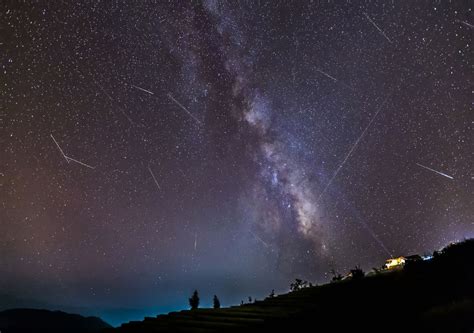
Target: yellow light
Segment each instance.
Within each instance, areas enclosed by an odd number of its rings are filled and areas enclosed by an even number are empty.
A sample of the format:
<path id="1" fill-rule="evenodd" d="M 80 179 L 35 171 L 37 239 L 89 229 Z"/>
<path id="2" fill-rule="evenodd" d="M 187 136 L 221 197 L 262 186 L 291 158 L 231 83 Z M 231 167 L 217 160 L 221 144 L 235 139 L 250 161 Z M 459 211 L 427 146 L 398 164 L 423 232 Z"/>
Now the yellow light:
<path id="1" fill-rule="evenodd" d="M 405 261 L 405 258 L 403 257 L 398 257 L 400 258 L 396 258 L 388 259 L 386 262 L 386 266 L 389 270 L 390 269 L 404 265 Z"/>

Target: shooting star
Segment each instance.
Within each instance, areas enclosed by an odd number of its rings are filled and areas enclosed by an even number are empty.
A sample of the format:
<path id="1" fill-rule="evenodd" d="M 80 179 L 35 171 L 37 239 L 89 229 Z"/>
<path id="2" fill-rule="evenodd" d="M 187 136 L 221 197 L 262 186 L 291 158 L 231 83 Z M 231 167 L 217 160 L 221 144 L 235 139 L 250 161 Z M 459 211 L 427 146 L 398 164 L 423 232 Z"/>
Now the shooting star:
<path id="1" fill-rule="evenodd" d="M 67 162 L 68 163 L 70 162 L 69 159 L 64 153 L 62 149 L 58 143 L 55 139 L 51 133 L 50 136 L 58 148 L 62 155 L 65 159 Z"/>
<path id="2" fill-rule="evenodd" d="M 194 251 L 196 251 L 197 247 L 197 233 L 195 233 L 194 247 Z"/>
<path id="3" fill-rule="evenodd" d="M 115 101 L 99 83 L 94 79 L 92 79 L 94 83 L 109 99 L 112 103 L 112 104 L 116 104 Z M 124 117 L 133 125 L 137 125 L 120 106 L 117 105 L 117 107 Z"/>
<path id="4" fill-rule="evenodd" d="M 133 87 L 149 94 L 154 95 L 154 93 L 150 91 L 145 89 L 132 84 L 130 85 L 133 86 Z"/>
<path id="5" fill-rule="evenodd" d="M 371 24 L 378 30 L 389 43 L 393 43 L 392 42 L 380 27 L 369 17 L 367 13 L 363 13 L 364 15 Z"/>
<path id="6" fill-rule="evenodd" d="M 75 162 L 83 166 L 87 167 L 91 169 L 95 169 L 95 167 L 93 167 L 87 164 L 82 162 L 70 157 L 67 157 L 68 160 Z"/>
<path id="7" fill-rule="evenodd" d="M 248 231 L 253 235 L 253 236 L 255 239 L 261 243 L 267 248 L 271 247 L 270 245 L 258 236 L 251 230 Z"/>
<path id="8" fill-rule="evenodd" d="M 474 29 L 474 25 L 469 23 L 465 21 L 456 20 L 457 22 L 463 24 L 468 27 L 472 29 L 473 27 Z"/>
<path id="9" fill-rule="evenodd" d="M 415 163 L 419 166 L 426 169 L 431 171 L 448 178 L 450 179 L 454 179 L 455 178 L 451 176 L 439 171 L 433 169 L 418 163 Z"/>
<path id="10" fill-rule="evenodd" d="M 178 101 L 169 93 L 168 92 L 167 96 L 182 109 L 191 117 L 197 122 L 201 125 L 203 123 L 197 118 Z"/>
<path id="11" fill-rule="evenodd" d="M 369 226 L 369 225 L 362 220 L 362 219 L 357 216 L 356 217 L 356 221 L 362 225 L 371 236 L 381 247 L 389 256 L 391 258 L 393 258 L 393 255 L 388 249 L 380 238 L 375 233 Z"/>
<path id="12" fill-rule="evenodd" d="M 327 190 L 340 171 L 351 155 L 356 148 L 360 141 L 364 136 L 367 131 L 385 104 L 388 98 L 388 96 L 381 105 L 377 111 L 363 131 L 352 146 L 342 162 L 338 167 L 321 193 L 316 201 L 316 204 L 318 204 L 320 200 Z"/>
<path id="13" fill-rule="evenodd" d="M 55 143 L 62 155 L 64 157 L 68 164 L 69 164 L 70 161 L 72 161 L 81 165 L 87 167 L 91 169 L 95 169 L 95 167 L 93 167 L 87 164 L 75 159 L 70 157 L 66 155 L 65 154 L 58 143 L 55 139 L 51 133 L 50 135 L 52 139 Z"/>
<path id="14" fill-rule="evenodd" d="M 319 69 L 317 69 L 318 72 L 332 80 L 336 83 L 340 83 L 346 87 L 351 90 L 353 90 L 353 88 L 341 81 L 340 81 L 334 77 L 323 71 Z"/>
<path id="15" fill-rule="evenodd" d="M 155 176 L 150 167 L 148 167 L 148 169 L 154 181 L 158 188 L 159 189 L 161 190 L 161 188 Z"/>
<path id="16" fill-rule="evenodd" d="M 317 69 L 318 72 L 333 80 L 335 82 L 339 81 L 338 80 L 332 76 L 327 73 L 322 71 L 323 70 Z"/>

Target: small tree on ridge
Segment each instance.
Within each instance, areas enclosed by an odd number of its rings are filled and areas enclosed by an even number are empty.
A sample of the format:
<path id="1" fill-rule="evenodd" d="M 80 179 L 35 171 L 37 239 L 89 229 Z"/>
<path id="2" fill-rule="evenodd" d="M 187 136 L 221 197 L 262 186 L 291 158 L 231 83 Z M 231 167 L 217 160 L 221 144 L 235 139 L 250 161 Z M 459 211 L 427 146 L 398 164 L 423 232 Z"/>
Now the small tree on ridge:
<path id="1" fill-rule="evenodd" d="M 192 310 L 197 309 L 199 306 L 200 298 L 199 300 L 198 292 L 196 289 L 193 293 L 193 294 L 189 300 L 189 304 Z"/>
<path id="2" fill-rule="evenodd" d="M 219 309 L 221 305 L 220 306 L 220 302 L 217 296 L 215 295 L 214 294 L 213 301 L 213 308 L 215 309 Z"/>

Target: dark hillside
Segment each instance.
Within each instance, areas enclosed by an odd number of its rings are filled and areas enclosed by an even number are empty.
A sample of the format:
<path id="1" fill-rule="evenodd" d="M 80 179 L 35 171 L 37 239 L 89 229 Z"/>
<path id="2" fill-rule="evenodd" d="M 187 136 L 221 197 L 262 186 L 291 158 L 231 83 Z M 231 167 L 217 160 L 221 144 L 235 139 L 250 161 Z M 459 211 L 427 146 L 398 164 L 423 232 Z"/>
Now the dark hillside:
<path id="1" fill-rule="evenodd" d="M 403 269 L 381 272 L 371 276 L 355 279 L 336 282 L 316 287 L 310 287 L 286 294 L 242 306 L 223 309 L 201 309 L 176 312 L 154 318 L 147 318 L 143 321 L 127 323 L 116 329 L 104 331 L 119 333 L 132 332 L 136 333 L 153 332 L 212 332 L 286 331 L 301 332 L 310 330 L 318 332 L 350 330 L 355 331 L 399 332 L 472 332 L 474 325 L 474 239 L 446 247 L 443 251 L 435 252 L 431 260 L 413 262 L 407 263 Z"/>
<path id="2" fill-rule="evenodd" d="M 112 327 L 97 317 L 85 317 L 80 315 L 67 313 L 60 311 L 53 311 L 37 309 L 11 309 L 0 312 L 0 331 L 3 333 L 76 333 L 99 333 L 102 329 Z"/>

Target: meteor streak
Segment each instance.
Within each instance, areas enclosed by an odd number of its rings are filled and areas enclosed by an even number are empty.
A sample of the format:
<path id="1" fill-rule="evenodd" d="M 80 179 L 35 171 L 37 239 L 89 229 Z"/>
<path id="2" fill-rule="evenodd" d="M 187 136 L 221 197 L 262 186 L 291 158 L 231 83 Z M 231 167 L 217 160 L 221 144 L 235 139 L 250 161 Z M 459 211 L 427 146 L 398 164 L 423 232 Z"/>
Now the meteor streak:
<path id="1" fill-rule="evenodd" d="M 451 176 L 439 171 L 433 169 L 418 163 L 415 163 L 419 166 L 426 169 L 431 171 L 448 178 L 450 179 L 454 179 L 455 178 Z"/>
<path id="2" fill-rule="evenodd" d="M 191 117 L 197 122 L 200 124 L 202 124 L 202 122 L 197 118 L 185 107 L 178 101 L 169 93 L 166 95 L 183 110 Z"/>
<path id="3" fill-rule="evenodd" d="M 355 142 L 348 153 L 345 157 L 341 164 L 340 164 L 331 178 L 321 193 L 315 203 L 319 203 L 320 200 L 322 196 L 323 196 L 330 185 L 351 155 L 354 150 L 355 150 L 360 141 L 363 137 L 385 104 L 387 100 L 387 98 L 386 98 L 379 108 L 375 115 L 372 118 L 369 123 Z"/>
<path id="4" fill-rule="evenodd" d="M 455 20 L 458 22 L 463 24 L 468 27 L 472 29 L 473 27 L 474 29 L 474 25 L 469 23 L 465 21 Z"/>
<path id="5" fill-rule="evenodd" d="M 130 85 L 133 86 L 133 87 L 149 94 L 154 95 L 154 93 L 150 91 L 145 89 L 132 84 Z"/>
<path id="6" fill-rule="evenodd" d="M 54 142 L 58 148 L 64 158 L 66 159 L 67 163 L 69 163 L 69 159 L 64 153 L 62 149 L 58 143 L 55 139 L 51 133 L 50 135 L 51 137 Z"/>
<path id="7" fill-rule="evenodd" d="M 115 101 L 107 91 L 94 79 L 92 79 L 94 83 L 109 99 L 112 103 L 113 104 L 115 104 Z M 133 121 L 121 107 L 117 105 L 117 107 L 125 118 L 133 125 L 136 125 Z"/>
<path id="8" fill-rule="evenodd" d="M 51 137 L 54 142 L 63 156 L 69 165 L 70 160 L 71 161 L 75 162 L 83 166 L 87 167 L 91 169 L 95 169 L 95 167 L 93 167 L 87 164 L 75 159 L 70 157 L 66 155 L 65 154 L 58 143 L 55 139 L 51 133 L 50 135 Z"/>
<path id="9" fill-rule="evenodd" d="M 330 75 L 325 72 L 321 71 L 322 70 L 317 69 L 318 72 L 322 74 L 336 82 L 338 81 L 337 79 Z"/>
<path id="10" fill-rule="evenodd" d="M 266 248 L 268 248 L 271 246 L 260 237 L 256 235 L 253 231 L 249 230 L 249 231 L 253 236 L 256 240 L 263 244 Z"/>
<path id="11" fill-rule="evenodd" d="M 161 190 L 161 188 L 155 176 L 150 167 L 148 167 L 148 169 L 154 181 L 158 188 L 159 189 Z"/>
<path id="12" fill-rule="evenodd" d="M 82 162 L 70 157 L 67 157 L 68 160 L 72 161 L 84 166 L 89 168 L 91 169 L 95 169 L 95 167 L 93 167 L 87 164 Z"/>
<path id="13" fill-rule="evenodd" d="M 347 84 L 341 81 L 340 81 L 334 77 L 327 73 L 319 69 L 317 69 L 318 72 L 332 80 L 336 83 L 340 83 L 346 87 L 351 90 L 353 90 L 353 88 Z"/>
<path id="14" fill-rule="evenodd" d="M 378 30 L 389 43 L 393 43 L 392 42 L 387 36 L 381 28 L 369 17 L 367 13 L 364 13 L 364 15 L 371 24 Z"/>

